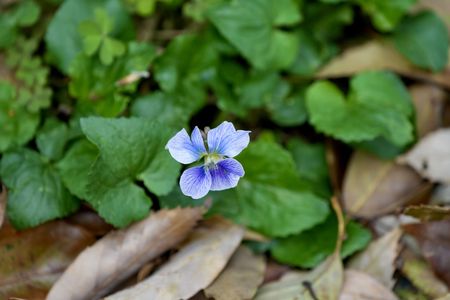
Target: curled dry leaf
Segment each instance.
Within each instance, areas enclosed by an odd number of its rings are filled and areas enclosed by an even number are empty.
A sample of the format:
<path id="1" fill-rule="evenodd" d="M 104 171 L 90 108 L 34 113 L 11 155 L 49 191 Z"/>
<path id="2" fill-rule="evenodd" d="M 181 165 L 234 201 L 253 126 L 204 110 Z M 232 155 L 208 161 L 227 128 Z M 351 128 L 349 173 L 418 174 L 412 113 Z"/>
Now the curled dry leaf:
<path id="1" fill-rule="evenodd" d="M 450 89 L 450 77 L 449 66 L 441 73 L 434 74 L 423 70 L 414 66 L 403 57 L 390 43 L 379 40 L 372 40 L 360 45 L 355 46 L 347 49 L 343 53 L 332 60 L 316 74 L 316 77 L 323 78 L 347 77 L 366 70 L 390 70 L 401 74 L 407 76 L 418 79 L 424 79 L 441 85 Z"/>
<path id="2" fill-rule="evenodd" d="M 446 295 L 449 291 L 446 285 L 442 281 L 437 278 L 431 269 L 425 261 L 412 257 L 407 257 L 403 263 L 401 270 L 404 275 L 413 283 L 415 287 L 422 291 L 433 299 L 439 297 Z"/>
<path id="3" fill-rule="evenodd" d="M 422 254 L 437 275 L 446 282 L 447 285 L 450 285 L 450 261 L 450 220 L 442 221 L 415 224 L 404 225 L 403 228 L 405 232 L 411 235 L 416 239 L 420 246 Z"/>
<path id="4" fill-rule="evenodd" d="M 339 253 L 336 252 L 315 269 L 309 272 L 302 272 L 292 271 L 286 274 L 279 280 L 263 285 L 258 291 L 255 300 L 295 300 L 300 299 L 305 300 L 324 299 L 329 300 L 338 299 L 343 281 L 343 268 Z"/>
<path id="5" fill-rule="evenodd" d="M 174 255 L 171 259 L 152 275 L 145 280 L 130 288 L 123 290 L 104 299 L 110 300 L 147 299 L 187 299 L 193 296 L 202 289 L 206 288 L 217 276 L 223 269 L 235 250 L 239 246 L 244 234 L 244 229 L 221 218 L 213 218 L 205 222 L 191 234 L 188 240 L 184 243 L 179 252 Z"/>
<path id="6" fill-rule="evenodd" d="M 349 269 L 344 272 L 344 282 L 339 299 L 340 300 L 398 300 L 397 296 L 390 290 L 384 286 L 375 279 L 369 275 L 363 272 L 355 270 Z"/>
<path id="7" fill-rule="evenodd" d="M 370 243 L 368 247 L 362 252 L 356 255 L 349 263 L 349 268 L 362 271 L 373 277 L 382 284 L 390 289 L 394 286 L 393 276 L 395 269 L 395 261 L 399 252 L 399 241 L 403 231 L 397 228 Z"/>
<path id="8" fill-rule="evenodd" d="M 382 160 L 370 154 L 360 151 L 356 151 L 353 155 L 350 161 L 349 166 L 345 175 L 343 190 L 343 199 L 345 208 L 348 213 L 355 216 L 367 218 L 371 218 L 396 211 L 400 207 L 408 203 L 413 203 L 418 201 L 424 194 L 428 194 L 431 190 L 431 184 L 422 181 L 421 177 L 413 170 L 406 166 L 399 165 L 391 161 Z"/>
<path id="9" fill-rule="evenodd" d="M 423 176 L 435 182 L 450 183 L 450 129 L 440 129 L 427 135 L 415 145 L 413 149 L 399 159 L 400 162 L 405 162 L 414 168 Z"/>
<path id="10" fill-rule="evenodd" d="M 415 105 L 416 116 L 417 132 L 419 137 L 422 137 L 428 133 L 438 129 L 438 128 L 442 126 L 443 117 L 446 94 L 442 89 L 434 85 L 428 84 L 418 84 L 410 87 L 409 90 L 412 96 L 414 107 Z"/>
<path id="11" fill-rule="evenodd" d="M 264 256 L 253 254 L 251 250 L 244 246 L 241 246 L 232 257 L 224 271 L 217 277 L 213 283 L 204 290 L 206 297 L 218 300 L 238 300 L 253 299 L 258 287 L 262 282 L 264 278 L 265 264 Z"/>
<path id="12" fill-rule="evenodd" d="M 18 232 L 8 226 L 4 226 L 0 232 L 0 299 L 6 299 L 12 297 L 37 300 L 43 299 L 52 285 L 77 255 L 86 247 L 95 241 L 94 236 L 89 232 L 80 227 L 69 224 L 61 221 L 51 222 L 29 230 Z"/>
<path id="13" fill-rule="evenodd" d="M 450 207 L 445 207 L 434 205 L 422 205 L 418 206 L 410 206 L 405 209 L 404 214 L 414 217 L 423 221 L 437 221 L 446 219 L 450 219 Z"/>
<path id="14" fill-rule="evenodd" d="M 54 300 L 96 299 L 110 292 L 114 287 L 136 271 L 148 261 L 158 256 L 169 249 L 173 248 L 185 238 L 201 217 L 203 210 L 199 208 L 180 208 L 172 210 L 162 210 L 135 224 L 126 229 L 111 232 L 92 246 L 81 253 L 51 289 L 47 299 Z"/>
<path id="15" fill-rule="evenodd" d="M 7 190 L 5 186 L 0 183 L 0 229 L 1 229 L 5 219 L 6 209 L 7 194 Z"/>

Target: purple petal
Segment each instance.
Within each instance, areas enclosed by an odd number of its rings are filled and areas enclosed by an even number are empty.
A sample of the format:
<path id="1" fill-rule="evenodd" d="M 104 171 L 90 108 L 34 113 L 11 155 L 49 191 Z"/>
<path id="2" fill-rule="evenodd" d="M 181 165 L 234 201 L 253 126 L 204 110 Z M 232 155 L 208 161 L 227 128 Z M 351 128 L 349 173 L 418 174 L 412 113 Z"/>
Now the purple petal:
<path id="1" fill-rule="evenodd" d="M 208 170 L 206 170 L 202 165 L 197 167 L 193 167 L 185 170 L 181 176 L 180 181 L 180 188 L 184 195 L 192 197 L 194 199 L 198 199 L 203 197 L 207 194 L 210 189 L 212 181 L 211 176 Z"/>
<path id="2" fill-rule="evenodd" d="M 244 149 L 248 146 L 250 139 L 249 135 L 250 131 L 246 131 L 240 130 L 236 131 L 232 123 L 225 121 L 217 127 L 209 131 L 207 136 L 209 151 L 210 153 L 214 152 L 221 155 L 229 157 L 234 157 L 240 153 Z"/>
<path id="3" fill-rule="evenodd" d="M 172 157 L 179 162 L 184 164 L 188 164 L 193 162 L 199 160 L 206 151 L 201 135 L 200 130 L 196 126 L 192 133 L 192 141 L 185 129 L 180 130 L 176 135 L 169 140 L 165 148 L 168 149 Z"/>
<path id="4" fill-rule="evenodd" d="M 210 189 L 214 191 L 218 191 L 227 189 L 235 187 L 238 183 L 239 180 L 245 173 L 241 164 L 237 160 L 230 158 L 219 161 L 216 165 L 215 168 L 211 168 L 210 170 L 212 181 L 211 187 Z"/>

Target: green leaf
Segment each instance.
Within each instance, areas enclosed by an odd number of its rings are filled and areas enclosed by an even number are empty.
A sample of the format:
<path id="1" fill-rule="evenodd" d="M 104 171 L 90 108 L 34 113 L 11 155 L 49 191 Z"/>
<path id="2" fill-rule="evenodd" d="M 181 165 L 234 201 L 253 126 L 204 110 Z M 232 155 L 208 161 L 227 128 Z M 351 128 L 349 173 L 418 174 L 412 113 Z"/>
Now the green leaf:
<path id="1" fill-rule="evenodd" d="M 94 114 L 98 115 L 111 117 L 116 116 L 122 112 L 125 108 L 130 99 L 129 94 L 135 91 L 138 83 L 136 82 L 122 86 L 117 84 L 120 79 L 134 72 L 146 71 L 156 54 L 156 51 L 152 45 L 144 43 L 130 42 L 128 45 L 126 54 L 114 60 L 112 64 L 107 66 L 94 59 L 89 57 L 84 54 L 80 54 L 73 62 L 70 69 L 71 81 L 69 84 L 69 93 L 78 100 L 77 107 L 78 113 L 82 115 L 90 115 Z"/>
<path id="2" fill-rule="evenodd" d="M 288 141 L 287 147 L 293 157 L 299 174 L 302 179 L 310 183 L 311 185 L 318 194 L 327 197 L 331 197 L 330 181 L 328 171 L 328 166 L 326 160 L 325 148 L 323 144 L 310 144 L 298 138 L 293 138 Z"/>
<path id="3" fill-rule="evenodd" d="M 188 124 L 189 119 L 195 111 L 197 107 L 191 105 L 187 98 L 169 94 L 158 91 L 138 98 L 133 102 L 130 110 L 132 116 L 147 118 L 151 120 L 157 120 L 158 122 L 176 127 L 183 127 Z"/>
<path id="4" fill-rule="evenodd" d="M 125 48 L 124 44 L 117 40 L 107 37 L 103 40 L 100 51 L 100 60 L 101 60 L 103 64 L 108 65 L 112 63 L 115 57 L 119 57 L 125 53 Z"/>
<path id="5" fill-rule="evenodd" d="M 409 60 L 414 64 L 420 67 L 432 70 L 433 72 L 442 71 L 447 64 L 448 58 L 449 41 L 447 28 L 442 20 L 432 12 L 423 12 L 416 15 L 406 18 L 396 29 L 393 36 L 394 42 L 398 50 Z"/>
<path id="6" fill-rule="evenodd" d="M 329 216 L 325 222 L 311 229 L 296 235 L 281 239 L 276 240 L 270 251 L 273 257 L 282 263 L 305 268 L 311 268 L 316 266 L 322 262 L 326 258 L 334 252 L 337 236 L 337 221 L 334 214 Z M 355 222 L 351 221 L 346 225 L 346 236 L 341 251 L 342 259 L 366 247 L 371 239 L 371 232 Z"/>
<path id="7" fill-rule="evenodd" d="M 17 104 L 15 88 L 7 82 L 0 80 L 0 152 L 2 152 L 27 143 L 33 137 L 39 123 L 39 114 L 29 112 L 22 106 Z"/>
<path id="8" fill-rule="evenodd" d="M 91 169 L 88 180 L 87 200 L 94 206 L 105 220 L 118 227 L 123 227 L 134 221 L 141 219 L 147 215 L 152 202 L 146 195 L 144 190 L 135 184 L 135 180 L 141 180 L 148 189 L 158 195 L 163 195 L 169 193 L 177 181 L 180 165 L 174 160 L 170 158 L 170 154 L 164 148 L 173 131 L 158 123 L 145 119 L 132 118 L 124 119 L 85 118 L 80 120 L 83 132 L 91 142 L 97 146 L 100 152 L 100 156 Z"/>
<path id="9" fill-rule="evenodd" d="M 121 0 L 66 0 L 59 8 L 48 26 L 45 38 L 47 49 L 51 62 L 55 64 L 60 70 L 67 74 L 69 70 L 69 67 L 75 58 L 83 50 L 83 37 L 79 32 L 80 23 L 86 20 L 93 19 L 96 9 L 104 9 L 114 22 L 114 27 L 111 33 L 112 37 L 127 41 L 133 38 L 135 34 L 132 21 L 124 5 Z"/>
<path id="10" fill-rule="evenodd" d="M 61 175 L 63 181 L 68 190 L 74 195 L 81 199 L 87 199 L 87 190 L 89 172 L 91 167 L 94 163 L 98 155 L 98 150 L 94 145 L 86 140 L 81 140 L 77 142 L 68 150 L 63 159 L 58 162 L 57 167 Z"/>
<path id="11" fill-rule="evenodd" d="M 59 159 L 62 157 L 64 148 L 67 141 L 69 130 L 66 124 L 59 121 L 55 119 L 50 118 L 46 120 L 44 125 L 38 132 L 36 138 L 36 143 L 39 150 L 41 154 L 49 159 L 54 161 Z"/>
<path id="12" fill-rule="evenodd" d="M 317 130 L 348 143 L 367 141 L 381 136 L 398 146 L 405 146 L 413 140 L 413 127 L 410 120 L 413 113 L 410 95 L 400 79 L 392 73 L 380 71 L 371 71 L 358 74 L 350 80 L 350 90 L 347 100 L 335 84 L 327 81 L 317 81 L 308 88 L 306 103 L 311 122 Z"/>
<path id="13" fill-rule="evenodd" d="M 329 212 L 328 204 L 322 199 L 311 192 L 307 185 L 302 182 L 296 171 L 294 162 L 289 153 L 274 142 L 264 141 L 257 141 L 250 144 L 237 159 L 243 164 L 246 174 L 240 181 L 236 189 L 218 193 L 211 193 L 208 197 L 213 197 L 214 203 L 210 213 L 219 213 L 239 223 L 270 236 L 285 236 L 298 233 L 324 221 Z"/>
<path id="14" fill-rule="evenodd" d="M 9 191 L 7 207 L 8 218 L 16 228 L 21 229 L 32 227 L 53 219 L 63 217 L 73 212 L 77 209 L 79 204 L 77 200 L 70 195 L 63 185 L 57 170 L 36 152 L 26 149 L 22 149 L 15 152 L 5 154 L 2 159 L 0 167 L 0 174 Z"/>
<path id="15" fill-rule="evenodd" d="M 187 105 L 191 105 L 197 109 L 203 104 L 206 94 L 205 87 L 214 77 L 216 73 L 216 67 L 219 58 L 218 51 L 215 46 L 212 37 L 205 34 L 184 34 L 173 39 L 165 51 L 155 62 L 154 66 L 155 78 L 164 92 L 184 96 Z"/>
<path id="16" fill-rule="evenodd" d="M 297 126 L 302 124 L 306 121 L 307 117 L 307 113 L 305 103 L 305 89 L 299 90 L 288 96 L 289 91 L 291 87 L 285 82 L 282 84 L 278 85 L 276 92 L 277 96 L 273 98 L 273 100 L 267 104 L 267 108 L 270 114 L 272 120 L 281 126 Z"/>
<path id="17" fill-rule="evenodd" d="M 388 0 L 373 0 L 369 1 L 361 0 L 355 0 L 361 7 L 371 18 L 372 22 L 376 29 L 385 32 L 390 32 L 395 29 L 395 28 L 403 16 L 407 14 L 412 5 L 418 1 L 416 0 L 398 0 L 394 1 Z"/>
<path id="18" fill-rule="evenodd" d="M 289 67 L 294 60 L 298 49 L 298 39 L 296 35 L 285 30 L 279 29 L 279 27 L 296 25 L 302 19 L 297 4 L 292 0 L 235 0 L 230 2 L 215 6 L 208 12 L 207 17 L 227 40 L 236 47 L 243 56 L 255 67 L 259 69 L 281 69 Z"/>

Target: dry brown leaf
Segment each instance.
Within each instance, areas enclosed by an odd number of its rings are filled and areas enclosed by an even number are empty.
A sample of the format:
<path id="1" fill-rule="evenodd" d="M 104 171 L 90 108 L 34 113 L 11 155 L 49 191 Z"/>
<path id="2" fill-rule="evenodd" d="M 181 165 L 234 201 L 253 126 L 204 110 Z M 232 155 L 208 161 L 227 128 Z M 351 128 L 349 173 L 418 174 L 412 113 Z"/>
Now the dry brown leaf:
<path id="1" fill-rule="evenodd" d="M 172 210 L 162 210 L 135 224 L 126 229 L 111 232 L 92 246 L 81 253 L 51 289 L 47 299 L 54 300 L 96 299 L 108 293 L 114 287 L 136 271 L 148 261 L 155 258 L 164 252 L 174 247 L 184 239 L 202 216 L 202 208 L 179 208 Z"/>
<path id="2" fill-rule="evenodd" d="M 265 261 L 263 256 L 253 254 L 251 250 L 244 246 L 241 246 L 232 257 L 224 271 L 217 277 L 213 283 L 204 290 L 206 296 L 216 300 L 240 300 L 253 299 L 259 285 L 264 281 Z"/>
<path id="3" fill-rule="evenodd" d="M 425 261 L 412 257 L 407 257 L 403 263 L 401 270 L 404 275 L 413 283 L 415 287 L 422 291 L 429 296 L 435 298 L 440 297 L 446 295 L 449 291 L 446 285 L 439 279 L 435 275 L 431 269 Z"/>
<path id="4" fill-rule="evenodd" d="M 199 291 L 207 287 L 217 276 L 223 269 L 243 238 L 244 231 L 241 227 L 219 218 L 214 218 L 207 221 L 194 231 L 178 253 L 175 254 L 171 259 L 152 275 L 145 280 L 130 288 L 104 298 L 110 300 L 149 299 L 187 299 L 193 296 Z"/>
<path id="5" fill-rule="evenodd" d="M 417 130 L 418 136 L 421 137 L 437 129 L 442 126 L 444 109 L 446 94 L 442 89 L 434 85 L 428 84 L 418 84 L 410 87 L 409 90 L 412 96 L 414 107 L 415 105 Z"/>
<path id="6" fill-rule="evenodd" d="M 427 135 L 407 153 L 399 159 L 400 162 L 404 162 L 408 164 L 418 171 L 422 176 L 431 180 L 431 181 L 445 183 L 450 183 L 450 128 L 445 129 L 441 129 L 433 132 Z"/>
<path id="7" fill-rule="evenodd" d="M 403 228 L 405 232 L 411 235 L 416 239 L 420 246 L 423 257 L 429 262 L 435 273 L 450 286 L 450 220 L 442 221 L 415 224 L 404 225 Z"/>
<path id="8" fill-rule="evenodd" d="M 369 275 L 363 272 L 355 270 L 349 269 L 344 272 L 344 282 L 339 299 L 340 300 L 397 300 L 397 297 L 392 291 L 385 287 L 375 279 Z"/>
<path id="9" fill-rule="evenodd" d="M 263 283 L 266 283 L 274 281 L 279 279 L 285 274 L 290 271 L 291 271 L 291 267 L 279 263 L 274 261 L 274 260 L 269 259 L 266 266 Z"/>
<path id="10" fill-rule="evenodd" d="M 376 240 L 372 241 L 364 251 L 356 255 L 348 264 L 349 268 L 362 271 L 373 277 L 385 286 L 391 289 L 394 285 L 393 276 L 395 269 L 395 261 L 399 252 L 399 241 L 403 231 L 397 228 Z"/>
<path id="11" fill-rule="evenodd" d="M 255 300 L 295 300 L 299 299 L 306 300 L 315 300 L 313 299 L 329 300 L 338 299 L 343 281 L 343 268 L 339 253 L 335 253 L 320 265 L 310 272 L 304 272 L 292 271 L 287 273 L 279 280 L 263 285 L 258 291 Z"/>
<path id="12" fill-rule="evenodd" d="M 60 221 L 55 222 L 50 222 L 35 228 L 19 232 L 16 231 L 9 226 L 5 225 L 0 232 L 0 299 L 6 299 L 13 297 L 37 300 L 44 299 L 49 289 L 80 251 L 95 241 L 94 236 L 83 228 Z"/>
<path id="13" fill-rule="evenodd" d="M 106 234 L 113 229 L 113 226 L 105 222 L 98 214 L 91 210 L 81 210 L 73 215 L 66 219 L 66 221 L 72 224 L 80 226 L 84 228 L 92 233 L 97 237 L 102 236 Z"/>
<path id="14" fill-rule="evenodd" d="M 450 300 L 450 294 L 448 294 L 444 296 L 436 299 L 434 300 Z"/>
<path id="15" fill-rule="evenodd" d="M 343 198 L 345 209 L 349 214 L 360 217 L 371 218 L 396 211 L 400 207 L 408 203 L 414 202 L 418 201 L 420 195 L 429 193 L 431 190 L 431 184 L 422 182 L 422 178 L 413 170 L 406 166 L 399 165 L 391 161 L 382 160 L 370 154 L 360 151 L 355 151 L 351 159 L 345 176 L 343 188 Z"/>
<path id="16" fill-rule="evenodd" d="M 1 229 L 5 219 L 6 210 L 7 194 L 7 190 L 5 186 L 0 183 L 0 229 Z"/>
<path id="17" fill-rule="evenodd" d="M 401 54 L 396 51 L 392 45 L 387 42 L 379 40 L 372 40 L 360 45 L 357 45 L 347 49 L 341 54 L 332 60 L 315 75 L 319 78 L 326 78 L 347 77 L 366 70 L 383 70 L 388 69 L 406 76 L 418 79 L 422 79 L 437 83 L 447 88 L 450 88 L 450 63 L 443 72 L 434 74 L 416 67 L 406 60 Z"/>
<path id="18" fill-rule="evenodd" d="M 450 207 L 445 207 L 433 205 L 422 205 L 418 206 L 410 206 L 405 209 L 404 214 L 414 217 L 423 221 L 437 221 L 446 219 L 450 219 Z"/>

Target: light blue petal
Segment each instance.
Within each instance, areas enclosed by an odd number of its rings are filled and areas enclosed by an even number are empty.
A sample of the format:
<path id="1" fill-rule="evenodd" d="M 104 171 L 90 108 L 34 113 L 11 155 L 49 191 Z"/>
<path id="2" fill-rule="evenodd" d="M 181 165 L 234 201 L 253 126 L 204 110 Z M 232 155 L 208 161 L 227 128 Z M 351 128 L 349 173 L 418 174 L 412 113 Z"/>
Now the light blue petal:
<path id="1" fill-rule="evenodd" d="M 221 155 L 229 157 L 234 157 L 240 153 L 244 149 L 248 146 L 250 139 L 249 135 L 250 131 L 236 130 L 231 122 L 225 121 L 217 127 L 209 131 L 207 138 L 209 150 L 210 153 L 214 152 Z"/>
<path id="2" fill-rule="evenodd" d="M 193 162 L 199 160 L 202 154 L 206 152 L 203 142 L 199 145 L 198 138 L 199 133 L 201 139 L 201 135 L 197 127 L 196 128 L 197 130 L 194 129 L 193 134 L 193 140 L 192 142 L 188 134 L 185 129 L 180 130 L 176 135 L 169 140 L 165 148 L 168 149 L 172 157 L 179 162 L 184 164 L 188 164 Z"/>
<path id="3" fill-rule="evenodd" d="M 206 151 L 205 144 L 203 138 L 199 129 L 196 125 L 195 127 L 191 134 L 191 140 L 196 150 L 197 149 L 201 154 L 206 153 Z"/>
<path id="4" fill-rule="evenodd" d="M 210 189 L 214 191 L 218 191 L 236 187 L 240 178 L 245 174 L 244 170 L 241 164 L 237 160 L 230 158 L 219 161 L 215 167 L 210 169 L 211 176 L 212 180 L 211 188 Z"/>
<path id="5" fill-rule="evenodd" d="M 182 173 L 180 180 L 180 186 L 181 190 L 184 195 L 192 197 L 194 199 L 198 199 L 203 197 L 207 194 L 210 189 L 212 181 L 211 176 L 208 170 L 206 170 L 202 165 L 197 167 L 193 167 L 186 170 Z"/>

